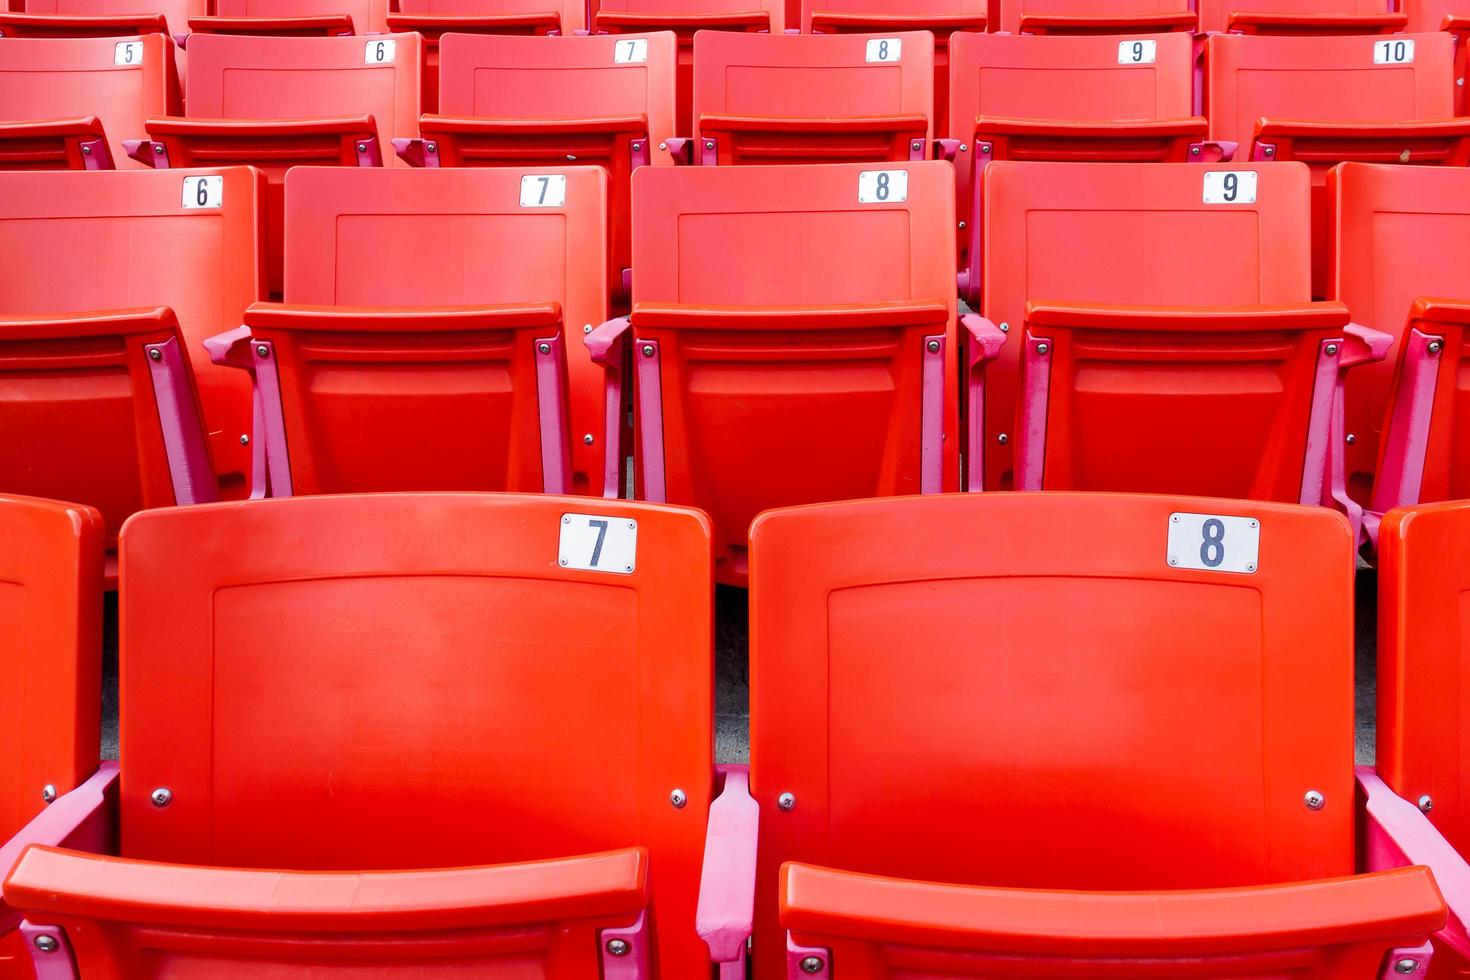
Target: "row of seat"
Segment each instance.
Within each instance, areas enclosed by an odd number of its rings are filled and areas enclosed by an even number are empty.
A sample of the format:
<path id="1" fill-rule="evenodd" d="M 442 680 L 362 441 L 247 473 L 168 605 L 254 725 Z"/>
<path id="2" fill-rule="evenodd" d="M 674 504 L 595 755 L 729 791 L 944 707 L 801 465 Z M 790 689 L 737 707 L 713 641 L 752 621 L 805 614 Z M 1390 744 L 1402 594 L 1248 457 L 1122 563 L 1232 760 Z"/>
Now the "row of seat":
<path id="1" fill-rule="evenodd" d="M 1345 164 L 1331 174 L 1334 300 L 1313 302 L 1308 288 L 1309 176 L 1299 162 L 1241 167 L 996 162 L 987 173 L 983 308 L 960 316 L 951 283 L 953 183 L 946 163 L 640 169 L 633 179 L 634 283 L 632 316 L 609 318 L 605 283 L 607 176 L 599 167 L 405 170 L 294 168 L 286 178 L 286 302 L 262 302 L 259 224 L 265 181 L 255 170 L 0 174 L 0 412 L 0 473 L 7 491 L 80 499 L 102 510 L 113 533 L 137 509 L 227 497 L 400 490 L 501 490 L 624 494 L 630 453 L 636 498 L 698 505 L 714 517 L 721 581 L 743 582 L 749 522 L 769 506 L 969 488 L 1176 492 L 1331 505 L 1374 534 L 1378 515 L 1394 506 L 1466 495 L 1459 373 L 1470 307 L 1463 286 L 1470 170 Z"/>
<path id="2" fill-rule="evenodd" d="M 1353 769 L 1353 531 L 1339 514 L 1292 505 L 1144 495 L 982 494 L 845 502 L 768 512 L 754 524 L 751 570 L 751 767 L 712 765 L 712 524 L 698 510 L 550 495 L 358 495 L 165 508 L 132 517 L 121 537 L 121 761 L 96 765 L 102 517 L 84 506 L 0 496 L 1 638 L 0 765 L 0 976 L 176 977 L 424 975 L 650 978 L 740 977 L 752 931 L 756 977 L 1189 976 L 1420 977 L 1466 969 L 1470 828 L 1462 739 L 1470 504 L 1395 511 L 1383 522 L 1378 773 Z"/>

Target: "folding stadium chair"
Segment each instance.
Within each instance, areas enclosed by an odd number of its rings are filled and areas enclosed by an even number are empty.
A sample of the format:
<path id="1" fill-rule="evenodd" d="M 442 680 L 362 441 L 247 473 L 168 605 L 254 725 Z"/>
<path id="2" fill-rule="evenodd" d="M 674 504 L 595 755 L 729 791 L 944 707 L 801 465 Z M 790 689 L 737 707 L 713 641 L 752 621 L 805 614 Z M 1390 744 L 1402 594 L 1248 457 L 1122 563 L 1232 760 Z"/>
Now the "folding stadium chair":
<path id="1" fill-rule="evenodd" d="M 747 528 L 757 513 L 775 505 L 958 489 L 958 423 L 956 302 L 952 277 L 953 174 L 942 162 L 871 165 L 642 168 L 633 177 L 634 278 L 632 315 L 603 323 L 586 342 L 608 373 L 607 442 L 617 442 L 625 377 L 629 380 L 634 408 L 636 497 L 697 505 L 713 516 L 717 575 L 722 583 L 745 584 Z M 615 497 L 623 485 L 617 454 L 606 457 L 605 494 Z"/>
<path id="2" fill-rule="evenodd" d="M 956 32 L 984 32 L 987 25 L 987 0 L 788 0 L 787 23 L 794 26 L 799 24 L 805 33 L 888 33 L 919 30 L 929 31 L 934 36 L 934 124 L 938 133 L 948 129 L 949 69 L 949 46 L 951 38 Z"/>
<path id="3" fill-rule="evenodd" d="M 0 336 L 0 432 L 0 485 L 11 491 L 80 500 L 101 510 L 113 536 L 124 519 L 137 508 L 244 495 L 249 467 L 250 397 L 246 379 L 211 365 L 202 339 L 238 323 L 246 306 L 261 295 L 259 226 L 264 180 L 249 168 L 155 172 L 0 172 L 0 314 L 6 321 Z M 197 404 L 202 404 L 206 427 L 199 429 Z M 218 482 L 208 477 L 211 457 Z"/>
<path id="4" fill-rule="evenodd" d="M 1457 395 L 1462 317 L 1454 300 L 1470 298 L 1465 272 L 1470 258 L 1470 210 L 1463 204 L 1470 192 L 1470 169 L 1455 168 L 1388 167 L 1349 163 L 1333 169 L 1328 176 L 1330 230 L 1330 296 L 1348 305 L 1356 320 L 1397 338 L 1384 363 L 1353 372 L 1346 388 L 1347 480 L 1352 496 L 1367 505 L 1366 525 L 1372 533 L 1381 514 L 1394 507 L 1470 496 L 1463 460 L 1470 459 L 1459 432 Z M 1418 304 L 1418 300 L 1435 297 L 1451 297 Z"/>
<path id="5" fill-rule="evenodd" d="M 693 42 L 695 33 L 702 30 L 780 33 L 784 30 L 784 10 L 787 0 L 589 0 L 593 33 L 636 34 L 672 30 L 678 37 L 677 109 L 676 126 L 681 135 L 692 135 Z"/>
<path id="6" fill-rule="evenodd" d="M 387 32 L 388 0 L 212 0 L 212 15 L 189 18 L 190 32 L 255 36 L 340 36 Z"/>
<path id="7" fill-rule="evenodd" d="M 573 167 L 552 171 L 503 168 L 408 171 L 296 168 L 287 176 L 286 304 L 256 303 L 245 312 L 244 326 L 206 341 L 217 362 L 247 369 L 255 383 L 256 441 L 272 495 L 419 490 L 586 491 L 602 466 L 602 379 L 581 342 L 606 313 L 606 177 L 599 168 Z M 578 431 L 575 485 L 568 422 L 568 400 Z"/>
<path id="8" fill-rule="evenodd" d="M 170 75 L 169 38 L 157 34 L 131 38 L 6 39 L 0 46 L 0 72 L 6 80 L 0 88 L 0 169 L 105 169 L 137 167 L 126 156 L 121 139 L 140 130 L 147 116 L 179 111 L 178 77 Z"/>
<path id="9" fill-rule="evenodd" d="M 0 494 L 0 622 L 0 664 L 5 680 L 0 686 L 0 741 L 5 759 L 0 768 L 0 878 L 8 871 L 28 843 L 59 845 L 87 840 L 86 829 L 75 824 L 76 808 L 57 799 L 94 797 L 115 779 L 115 766 L 98 773 L 102 663 L 102 556 L 104 532 L 100 515 L 89 507 L 41 499 Z M 0 898 L 0 979 L 35 980 L 26 936 L 19 928 L 19 915 Z"/>
<path id="10" fill-rule="evenodd" d="M 1310 303 L 1308 287 L 1308 173 L 1302 164 L 1231 165 L 1227 169 L 1181 164 L 1083 164 L 999 162 L 988 167 L 984 190 L 984 331 L 1011 335 L 997 362 L 971 370 L 983 371 L 984 410 L 970 413 L 969 487 L 1164 492 L 1333 505 L 1356 520 L 1357 511 L 1342 489 L 1342 374 L 1354 365 L 1383 357 L 1391 336 L 1350 323 L 1348 308 L 1337 302 Z"/>
<path id="11" fill-rule="evenodd" d="M 881 35 L 741 34 L 706 30 L 696 35 L 692 142 L 685 147 L 703 164 L 884 162 L 927 159 L 933 135 L 933 37 L 924 31 Z"/>
<path id="12" fill-rule="evenodd" d="M 1465 653 L 1463 600 L 1470 557 L 1470 509 L 1463 501 L 1393 510 L 1382 522 L 1379 555 L 1376 771 L 1366 767 L 1358 773 L 1371 820 L 1366 844 L 1370 860 L 1384 868 L 1416 864 L 1430 866 L 1451 913 L 1445 929 L 1435 937 L 1436 976 L 1463 976 L 1470 972 L 1470 873 L 1463 856 L 1469 852 L 1463 724 Z"/>
<path id="13" fill-rule="evenodd" d="M 1034 977 L 1422 977 L 1431 960 L 1427 936 L 1445 924 L 1445 907 L 1429 870 L 1419 867 L 1368 873 L 1354 860 L 1353 535 L 1340 515 L 1318 508 L 1185 497 L 1094 494 L 983 494 L 849 502 L 767 512 L 751 528 L 751 790 L 760 808 L 755 975 L 765 978 Z"/>
<path id="14" fill-rule="evenodd" d="M 1369 35 L 1404 31 L 1408 18 L 1398 10 L 1395 0 L 1198 0 L 1199 30 L 1204 33 L 1230 32 L 1234 33 L 1309 36 L 1340 35 Z"/>
<path id="15" fill-rule="evenodd" d="M 1445 33 L 1390 37 L 1264 37 L 1216 35 L 1207 44 L 1207 102 L 1212 138 L 1240 143 L 1240 158 L 1255 161 L 1301 160 L 1312 166 L 1314 191 L 1313 224 L 1313 296 L 1324 296 L 1327 288 L 1327 227 L 1326 172 L 1332 165 L 1346 161 L 1462 166 L 1470 163 L 1470 118 L 1453 118 L 1452 38 Z"/>
<path id="16" fill-rule="evenodd" d="M 1146 34 L 1179 31 L 1193 33 L 1197 28 L 1194 0 L 1071 0 L 991 0 L 991 22 L 995 30 L 1009 33 L 1054 34 Z"/>
<path id="17" fill-rule="evenodd" d="M 282 278 L 281 227 L 282 181 L 286 170 L 297 165 L 407 166 L 385 151 L 395 137 L 417 135 L 421 65 L 421 40 L 413 34 L 363 37 L 271 37 L 200 35 L 189 42 L 187 117 L 154 117 L 146 120 L 147 139 L 129 141 L 129 154 L 154 168 L 254 164 L 265 172 L 269 181 L 266 224 L 268 285 L 273 296 L 280 294 Z"/>
<path id="18" fill-rule="evenodd" d="M 50 956 L 90 977 L 359 976 L 369 960 L 374 972 L 577 978 L 707 977 L 712 959 L 695 919 L 726 924 L 703 934 L 716 942 L 743 930 L 730 954 L 739 968 L 749 930 L 753 863 L 741 881 L 718 874 L 735 844 L 753 862 L 755 817 L 742 772 L 717 773 L 712 764 L 712 590 L 709 521 L 695 511 L 575 497 L 440 494 L 307 497 L 145 512 L 123 531 L 120 678 L 122 756 L 116 851 L 28 847 L 3 885 L 6 900 L 55 940 Z"/>
<path id="19" fill-rule="evenodd" d="M 191 17 L 206 14 L 208 0 L 11 0 L 8 13 L 0 10 L 0 37 L 128 37 L 157 33 L 171 39 L 184 30 Z"/>
<path id="20" fill-rule="evenodd" d="M 1194 45 L 1189 34 L 1175 33 L 1158 35 L 1054 36 L 963 34 L 951 43 L 950 102 L 954 110 L 947 140 L 942 141 L 942 154 L 956 164 L 958 183 L 957 210 L 963 224 L 957 229 L 961 262 L 961 295 L 973 306 L 979 306 L 980 272 L 970 246 L 981 230 L 977 190 L 985 165 L 997 159 L 1037 160 L 1218 162 L 1230 159 L 1236 147 L 1207 141 L 1208 122 L 1193 109 Z"/>
<path id="21" fill-rule="evenodd" d="M 676 40 L 670 32 L 646 35 L 582 36 L 561 38 L 448 35 L 441 44 L 440 113 L 423 115 L 418 126 L 422 137 L 394 140 L 401 158 L 422 166 L 564 166 L 569 162 L 600 165 L 609 170 L 610 282 L 619 303 L 625 306 L 631 279 L 630 174 L 642 164 L 669 165 L 674 161 L 662 150 L 674 136 Z"/>

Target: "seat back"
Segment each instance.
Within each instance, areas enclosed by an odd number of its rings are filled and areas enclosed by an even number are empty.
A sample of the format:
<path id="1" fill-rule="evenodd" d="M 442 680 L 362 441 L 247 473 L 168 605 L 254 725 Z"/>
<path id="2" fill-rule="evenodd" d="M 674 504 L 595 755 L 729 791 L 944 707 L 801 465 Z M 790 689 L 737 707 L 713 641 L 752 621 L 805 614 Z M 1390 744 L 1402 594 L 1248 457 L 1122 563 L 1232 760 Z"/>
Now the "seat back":
<path id="1" fill-rule="evenodd" d="M 1417 506 L 1390 511 L 1380 525 L 1378 559 L 1377 772 L 1400 797 L 1419 804 L 1432 823 L 1461 854 L 1470 853 L 1470 789 L 1464 775 L 1470 748 L 1467 744 L 1463 679 L 1467 665 L 1465 609 L 1463 605 L 1470 554 L 1470 508 L 1462 501 Z"/>
<path id="2" fill-rule="evenodd" d="M 12 0 L 11 7 L 12 12 L 39 15 L 57 15 L 75 18 L 94 18 L 105 19 L 122 15 L 155 14 L 164 16 L 169 35 L 186 32 L 189 17 L 207 13 L 208 0 Z M 79 36 L 87 36 L 88 32 L 81 31 Z"/>
<path id="3" fill-rule="evenodd" d="M 1460 0 L 1403 0 L 1401 7 L 1408 19 L 1405 30 L 1415 33 L 1436 31 L 1442 29 L 1445 17 L 1450 15 L 1463 16 L 1470 11 Z"/>
<path id="4" fill-rule="evenodd" d="M 286 300 L 293 304 L 350 307 L 554 306 L 561 323 L 535 327 L 533 339 L 520 344 L 518 331 L 443 329 L 411 334 L 373 327 L 291 331 L 253 326 L 254 334 L 275 345 L 294 493 L 419 489 L 494 489 L 542 487 L 541 446 L 536 437 L 539 358 L 533 348 L 557 326 L 570 367 L 574 486 L 585 491 L 602 466 L 602 380 L 582 341 L 587 328 L 607 318 L 606 176 L 597 168 L 563 167 L 554 171 L 511 168 L 450 168 L 400 172 L 377 169 L 297 168 L 287 178 Z M 548 178 L 548 204 L 541 205 L 539 178 Z M 596 432 L 592 446 L 579 437 Z"/>
<path id="5" fill-rule="evenodd" d="M 353 31 L 359 35 L 385 32 L 389 0 L 214 0 L 215 13 L 220 17 L 237 18 L 264 18 L 277 19 L 347 15 L 351 18 Z"/>
<path id="6" fill-rule="evenodd" d="M 136 38 L 86 38 L 10 39 L 0 46 L 0 75 L 6 80 L 0 88 L 0 123 L 33 120 L 51 120 L 97 116 L 106 134 L 114 168 L 134 170 L 143 166 L 128 158 L 121 141 L 142 135 L 146 117 L 177 111 L 178 95 L 176 83 L 171 88 L 166 49 L 172 39 L 157 34 Z M 0 148 L 0 167 L 7 169 L 53 169 L 66 163 L 9 159 Z"/>
<path id="7" fill-rule="evenodd" d="M 987 366 L 985 393 L 985 480 L 990 490 L 1012 486 L 1012 450 L 1019 435 L 1016 425 L 1017 386 L 1027 302 L 1039 300 L 1155 306 L 1203 307 L 1300 303 L 1309 299 L 1308 178 L 1304 165 L 1083 164 L 1003 162 L 989 164 L 983 189 L 983 313 L 1011 336 L 997 360 Z M 1278 386 L 1282 349 L 1270 338 L 1257 336 L 1249 375 L 1227 383 Z M 1144 381 L 1148 366 L 1121 350 L 1113 353 L 1132 362 L 1122 374 L 1097 376 L 1103 391 L 1126 401 L 1128 391 L 1158 390 L 1158 381 Z M 1226 173 L 1255 175 L 1255 201 L 1205 203 L 1205 185 Z M 1078 416 L 1074 439 L 1095 437 L 1114 447 L 1123 439 L 1148 441 L 1136 430 L 1085 432 L 1093 420 Z M 1133 424 L 1167 425 L 1172 420 L 1131 417 Z M 1229 248 L 1211 249 L 1208 242 L 1229 242 Z M 1219 362 L 1227 369 L 1234 357 Z"/>
<path id="8" fill-rule="evenodd" d="M 46 805 L 49 785 L 51 799 L 79 785 L 97 768 L 100 733 L 103 541 L 101 514 L 89 507 L 36 498 L 0 495 L 0 600 L 0 666 L 7 680 L 0 688 L 0 745 L 4 746 L 4 764 L 0 766 L 0 844 L 8 840 Z"/>
<path id="9" fill-rule="evenodd" d="M 244 495 L 251 448 L 242 442 L 251 427 L 250 387 L 241 373 L 211 364 L 202 339 L 239 325 L 245 308 L 260 297 L 264 285 L 259 226 L 265 185 L 259 173 L 246 167 L 203 170 L 0 173 L 0 287 L 0 314 L 36 317 L 133 307 L 168 306 L 175 315 L 197 382 L 208 430 L 208 446 L 224 496 Z M 118 397 L 114 382 L 103 383 L 85 365 L 103 352 L 77 348 L 70 369 L 94 383 L 89 397 Z M 115 530 L 128 508 L 108 512 Z M 121 446 L 110 449 L 105 458 L 120 465 Z M 107 357 L 121 359 L 121 349 L 108 349 Z"/>
<path id="10" fill-rule="evenodd" d="M 483 25 L 485 29 L 517 34 L 526 29 L 516 23 L 521 16 L 554 12 L 557 20 L 554 28 L 563 36 L 572 36 L 578 31 L 585 30 L 586 4 L 577 0 L 397 0 L 395 10 L 404 14 L 474 18 L 482 17 L 489 21 L 500 17 L 510 22 L 500 27 L 490 24 Z M 528 29 L 541 30 L 540 24 Z"/>
<path id="11" fill-rule="evenodd" d="M 712 781 L 712 595 L 708 522 L 694 511 L 582 498 L 447 495 L 312 497 L 145 513 L 122 536 L 121 854 L 150 861 L 292 870 L 428 869 L 563 857 L 626 847 L 647 847 L 659 955 L 667 977 L 695 976 L 708 955 L 692 926 Z M 550 938 L 522 936 L 522 946 L 499 951 L 540 962 Z M 166 934 L 150 939 L 187 963 L 199 944 Z M 260 965 L 281 953 L 258 947 L 241 955 Z M 158 786 L 172 794 L 166 808 L 150 800 Z M 674 788 L 685 791 L 686 806 L 669 804 Z"/>
<path id="12" fill-rule="evenodd" d="M 1195 23 L 1194 3 L 1189 0 L 1108 0 L 1104 4 L 1093 0 L 990 0 L 992 30 L 1013 33 L 1147 33 L 1153 30 L 1193 30 Z"/>
<path id="13" fill-rule="evenodd" d="M 1251 33 L 1306 34 L 1332 34 L 1353 33 L 1347 26 L 1355 17 L 1392 14 L 1397 6 L 1394 0 L 1197 0 L 1200 32 L 1245 31 Z M 1363 35 L 1377 32 L 1372 27 L 1360 31 Z"/>
<path id="14" fill-rule="evenodd" d="M 1345 520 L 1327 510 L 1193 498 L 1094 494 L 980 494 L 851 502 L 766 513 L 753 525 L 751 567 L 751 787 L 761 818 L 756 950 L 785 949 L 775 916 L 778 868 L 796 860 L 852 872 L 971 885 L 1098 891 L 1190 889 L 1298 881 L 1353 873 L 1352 536 Z M 1325 807 L 1303 805 L 1312 789 L 1323 795 Z"/>
<path id="15" fill-rule="evenodd" d="M 933 135 L 934 38 L 926 32 L 903 32 L 886 35 L 840 34 L 751 34 L 704 30 L 696 37 L 694 93 L 695 151 L 708 163 L 823 163 L 923 159 Z"/>
<path id="16" fill-rule="evenodd" d="M 634 285 L 632 327 L 639 421 L 639 495 L 700 506 L 715 520 L 717 572 L 723 581 L 744 583 L 747 527 L 757 513 L 772 506 L 958 488 L 956 417 L 954 385 L 956 300 L 952 276 L 953 170 L 940 162 L 905 164 L 642 169 L 634 175 Z"/>
<path id="17" fill-rule="evenodd" d="M 1379 458 L 1391 384 L 1402 349 L 1411 308 L 1418 297 L 1470 297 L 1464 271 L 1470 264 L 1470 172 L 1460 168 L 1384 167 L 1349 163 L 1335 169 L 1329 177 L 1332 228 L 1329 296 L 1347 304 L 1356 321 L 1399 338 L 1383 363 L 1361 367 L 1350 374 L 1346 390 L 1346 429 L 1352 440 L 1347 449 L 1349 489 L 1359 501 L 1367 503 Z M 1470 477 L 1461 466 L 1428 471 L 1419 498 L 1429 501 L 1470 497 Z M 1458 427 L 1446 416 L 1433 437 L 1445 441 L 1443 459 L 1465 459 Z M 1458 406 L 1458 396 L 1442 405 L 1453 412 Z"/>

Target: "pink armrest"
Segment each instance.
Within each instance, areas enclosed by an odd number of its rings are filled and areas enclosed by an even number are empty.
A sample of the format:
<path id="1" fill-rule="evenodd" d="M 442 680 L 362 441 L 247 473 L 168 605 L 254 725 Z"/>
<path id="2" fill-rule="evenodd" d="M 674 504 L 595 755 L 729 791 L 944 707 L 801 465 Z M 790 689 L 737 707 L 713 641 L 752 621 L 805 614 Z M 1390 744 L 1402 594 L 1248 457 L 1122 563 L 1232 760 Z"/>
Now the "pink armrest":
<path id="1" fill-rule="evenodd" d="M 721 977 L 743 977 L 746 943 L 753 930 L 753 923 L 759 807 L 748 791 L 748 769 L 743 766 L 720 767 L 725 776 L 723 790 L 711 804 L 696 920 L 697 930 L 710 949 L 712 961 L 721 964 Z"/>
<path id="2" fill-rule="evenodd" d="M 966 379 L 969 438 L 967 450 L 967 489 L 973 492 L 983 490 L 984 481 L 984 364 L 999 355 L 1007 335 L 989 319 L 974 313 L 961 315 L 962 339 L 967 352 Z"/>
<path id="3" fill-rule="evenodd" d="M 623 377 L 627 366 L 627 335 L 631 325 L 630 317 L 620 317 L 605 322 L 584 338 L 593 362 L 603 366 L 605 374 L 605 429 L 604 498 L 615 499 L 621 496 L 622 432 Z"/>

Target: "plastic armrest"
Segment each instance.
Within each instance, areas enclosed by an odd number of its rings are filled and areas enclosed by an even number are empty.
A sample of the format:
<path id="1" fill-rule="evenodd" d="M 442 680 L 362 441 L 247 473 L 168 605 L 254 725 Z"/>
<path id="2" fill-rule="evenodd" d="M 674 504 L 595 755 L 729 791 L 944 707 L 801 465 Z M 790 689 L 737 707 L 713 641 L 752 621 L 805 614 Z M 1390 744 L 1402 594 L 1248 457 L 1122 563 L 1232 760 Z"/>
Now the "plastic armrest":
<path id="1" fill-rule="evenodd" d="M 1363 364 L 1383 361 L 1395 339 L 1393 335 L 1362 325 L 1350 322 L 1344 328 L 1345 349 L 1339 363 L 1343 369 Z"/>
<path id="2" fill-rule="evenodd" d="M 619 317 L 603 323 L 583 338 L 592 360 L 603 367 L 605 379 L 604 498 L 615 499 L 621 496 L 621 467 L 623 456 L 622 420 L 623 408 L 623 380 L 628 369 L 628 334 L 631 324 L 629 317 Z"/>
<path id="3" fill-rule="evenodd" d="M 989 319 L 973 312 L 960 316 L 961 335 L 966 351 L 966 377 L 968 438 L 967 473 L 967 488 L 977 493 L 984 487 L 984 396 L 985 364 L 999 355 L 1008 335 Z"/>
<path id="4" fill-rule="evenodd" d="M 153 34 L 170 34 L 163 14 L 116 14 L 84 15 L 0 13 L 0 36 L 15 38 L 22 37 L 126 37 Z"/>
<path id="5" fill-rule="evenodd" d="M 167 143 L 172 142 L 187 145 L 195 141 L 206 141 L 213 144 L 229 142 L 240 146 L 242 156 L 250 154 L 251 144 L 267 140 L 271 147 L 257 155 L 266 156 L 281 153 L 280 144 L 284 141 L 308 142 L 325 137 L 337 137 L 344 147 L 344 156 L 356 145 L 351 155 L 362 165 L 381 165 L 377 147 L 377 129 L 373 115 L 336 117 L 280 119 L 208 119 L 177 117 L 151 117 L 144 122 L 150 139 L 123 141 L 129 156 L 150 166 L 165 167 L 169 165 Z"/>
<path id="6" fill-rule="evenodd" d="M 689 165 L 694 162 L 693 147 L 692 139 L 684 137 L 670 137 L 664 141 L 664 147 L 676 165 Z"/>
<path id="7" fill-rule="evenodd" d="M 252 391 L 252 417 L 250 447 L 251 455 L 251 499 L 264 499 L 268 492 L 284 491 L 277 495 L 289 495 L 284 484 L 279 488 L 271 486 L 272 455 L 276 456 L 276 465 L 280 467 L 281 481 L 289 480 L 289 465 L 284 453 L 284 436 L 281 434 L 282 445 L 275 446 L 271 431 L 274 426 L 274 412 L 269 421 L 258 374 L 250 327 L 243 325 L 232 330 L 205 338 L 202 344 L 213 363 L 246 371 L 250 376 Z"/>
<path id="8" fill-rule="evenodd" d="M 513 29 L 523 29 L 529 33 L 561 33 L 563 29 L 560 12 L 552 10 L 498 14 L 476 14 L 472 15 L 389 12 L 386 23 L 390 32 L 418 32 L 433 36 L 451 32 L 482 33 L 503 33 Z"/>
<path id="9" fill-rule="evenodd" d="M 1152 892 L 1090 892 L 980 887 L 894 879 L 788 863 L 780 871 L 780 910 L 782 925 L 792 932 L 921 946 L 1017 953 L 1056 949 L 1062 941 L 1069 956 L 1139 957 L 1177 955 L 1182 946 L 1199 951 L 1248 952 L 1334 944 L 1353 937 L 1396 939 L 1430 933 L 1444 925 L 1445 907 L 1427 868 L 1407 868 L 1356 876 L 1250 887 Z"/>
<path id="10" fill-rule="evenodd" d="M 252 329 L 309 330 L 315 332 L 345 331 L 366 332 L 464 331 L 527 328 L 556 328 L 562 324 L 562 311 L 559 302 L 467 306 L 425 307 L 353 307 L 255 302 L 245 312 L 243 330 L 248 341 Z M 236 336 L 236 330 L 210 340 Z"/>
<path id="11" fill-rule="evenodd" d="M 1461 38 L 1465 35 L 1470 33 L 1470 15 L 1449 13 L 1445 15 L 1439 30 L 1456 35 Z"/>
<path id="12" fill-rule="evenodd" d="M 1197 14 L 1190 10 L 1172 13 L 1125 15 L 1121 14 L 1093 16 L 1054 14 L 1035 14 L 1023 15 L 1020 20 L 1020 32 L 1038 34 L 1092 34 L 1149 33 L 1193 31 L 1198 27 Z"/>
<path id="13" fill-rule="evenodd" d="M 743 967 L 747 941 L 753 928 L 759 806 L 748 792 L 748 768 L 742 766 L 720 767 L 724 777 L 723 790 L 710 806 L 707 834 L 696 917 L 697 931 L 708 946 L 712 962 Z"/>
<path id="14" fill-rule="evenodd" d="M 770 29 L 771 15 L 765 10 L 737 11 L 712 13 L 674 12 L 669 13 L 608 11 L 602 10 L 595 15 L 596 28 L 630 28 L 640 32 L 676 27 L 686 29 L 716 29 L 747 28 Z"/>
<path id="15" fill-rule="evenodd" d="M 351 16 L 345 13 L 308 16 L 282 17 L 249 16 L 245 17 L 201 16 L 189 18 L 188 23 L 191 32 L 205 34 L 297 36 L 341 36 L 354 34 L 355 30 Z"/>
<path id="16" fill-rule="evenodd" d="M 798 329 L 805 330 L 892 327 L 947 323 L 951 314 L 948 302 L 918 300 L 884 303 L 779 307 L 761 306 L 713 306 L 686 304 L 635 304 L 631 316 L 633 325 L 653 328 L 664 327 L 690 329 Z"/>
<path id="17" fill-rule="evenodd" d="M 97 771 L 83 783 L 57 798 L 26 824 L 8 841 L 0 845 L 0 875 L 8 873 L 16 864 L 24 850 L 31 845 L 101 851 L 108 847 L 115 832 L 115 802 L 119 768 L 116 759 L 101 762 Z M 20 917 L 12 911 L 14 904 L 0 886 L 0 934 L 12 929 Z"/>
<path id="18" fill-rule="evenodd" d="M 640 847 L 567 858 L 468 868 L 369 872 L 300 872 L 179 865 L 84 854 L 52 847 L 29 847 L 4 883 L 5 891 L 17 908 L 32 913 L 176 927 L 214 928 L 236 932 L 256 926 L 282 932 L 429 931 L 638 914 L 647 904 L 647 851 Z"/>
<path id="19" fill-rule="evenodd" d="M 1346 329 L 1351 326 L 1347 306 L 1337 301 L 1307 302 L 1291 304 L 1218 307 L 1154 307 L 1080 303 L 1059 303 L 1042 300 L 1027 303 L 1026 322 L 1029 327 L 1067 327 L 1103 330 L 1109 329 L 1170 331 L 1225 330 L 1248 331 L 1285 328 L 1307 330 Z"/>
<path id="20" fill-rule="evenodd" d="M 55 162 L 63 165 L 57 169 L 97 170 L 114 169 L 114 163 L 102 123 L 95 115 L 63 119 L 10 121 L 0 121 L 0 166 L 24 164 L 34 165 Z"/>
<path id="21" fill-rule="evenodd" d="M 928 30 L 936 34 L 936 40 L 941 40 L 948 34 L 957 31 L 984 32 L 987 28 L 987 17 L 986 13 L 962 14 L 919 14 L 909 15 L 898 13 L 896 6 L 894 14 L 870 14 L 823 12 L 812 12 L 811 29 L 813 33 L 843 33 Z"/>
<path id="22" fill-rule="evenodd" d="M 1470 920 L 1470 867 L 1417 806 L 1394 793 L 1371 767 L 1357 768 L 1357 784 L 1365 800 L 1364 809 L 1367 826 L 1367 870 L 1378 872 L 1409 866 L 1421 866 L 1430 870 L 1448 909 L 1447 921 L 1436 937 L 1463 959 L 1470 960 L 1470 940 L 1466 927 Z"/>
<path id="23" fill-rule="evenodd" d="M 1227 31 L 1248 34 L 1380 34 L 1401 32 L 1407 27 L 1407 15 L 1403 13 L 1291 13 L 1236 11 L 1229 18 Z"/>

